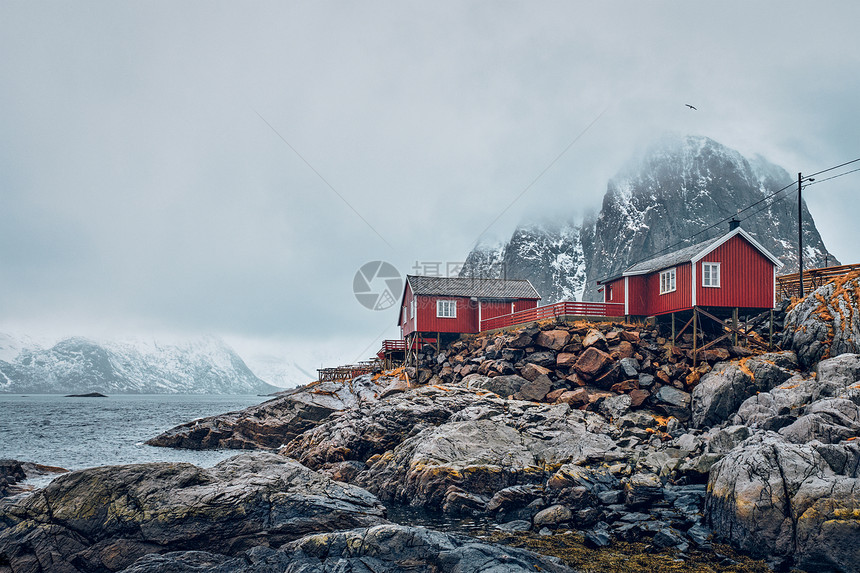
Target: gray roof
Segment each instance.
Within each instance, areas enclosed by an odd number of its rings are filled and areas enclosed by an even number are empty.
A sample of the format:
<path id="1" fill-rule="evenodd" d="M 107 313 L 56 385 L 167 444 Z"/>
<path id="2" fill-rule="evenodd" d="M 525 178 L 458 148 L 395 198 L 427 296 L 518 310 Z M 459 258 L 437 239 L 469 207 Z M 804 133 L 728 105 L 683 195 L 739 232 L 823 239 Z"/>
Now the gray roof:
<path id="1" fill-rule="evenodd" d="M 723 238 L 721 236 L 697 243 L 673 252 L 638 263 L 626 269 L 623 274 L 625 275 L 638 274 L 645 274 L 677 265 L 683 263 L 691 261 L 693 257 L 700 253 L 712 244 Z"/>
<path id="2" fill-rule="evenodd" d="M 454 278 L 407 275 L 407 280 L 411 286 L 413 293 L 417 295 L 435 295 L 509 299 L 540 299 L 540 296 L 528 280 L 516 280 L 481 278 Z"/>

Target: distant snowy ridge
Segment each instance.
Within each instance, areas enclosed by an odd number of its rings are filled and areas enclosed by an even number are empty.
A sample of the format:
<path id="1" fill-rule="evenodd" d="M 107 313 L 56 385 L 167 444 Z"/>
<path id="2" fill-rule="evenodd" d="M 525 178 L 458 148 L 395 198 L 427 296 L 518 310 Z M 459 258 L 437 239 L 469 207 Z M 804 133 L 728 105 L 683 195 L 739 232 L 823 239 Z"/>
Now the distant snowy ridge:
<path id="1" fill-rule="evenodd" d="M 791 188 L 771 200 L 760 202 L 770 194 L 792 184 L 793 178 L 784 169 L 758 156 L 748 159 L 738 152 L 706 137 L 668 135 L 626 165 L 608 182 L 601 210 L 597 216 L 558 224 L 528 223 L 517 228 L 508 242 L 491 247 L 477 245 L 469 255 L 460 276 L 503 276 L 531 280 L 542 297 L 542 304 L 565 300 L 600 300 L 597 281 L 618 274 L 635 262 L 647 259 L 667 248 L 678 249 L 689 244 L 679 242 L 757 202 L 762 203 L 740 215 L 743 228 L 784 263 L 783 274 L 798 269 L 797 236 L 797 204 L 790 200 Z M 804 203 L 803 210 L 804 261 L 807 268 L 839 263 L 827 250 Z M 696 236 L 692 242 L 698 242 L 728 232 L 727 222 Z"/>
<path id="2" fill-rule="evenodd" d="M 213 394 L 264 394 L 280 390 L 255 376 L 240 357 L 225 342 L 213 337 L 206 337 L 167 344 L 143 340 L 98 342 L 82 337 L 66 338 L 49 347 L 29 344 L 27 340 L 0 333 L 0 393 L 84 393 L 88 392 L 146 394 L 168 393 Z"/>

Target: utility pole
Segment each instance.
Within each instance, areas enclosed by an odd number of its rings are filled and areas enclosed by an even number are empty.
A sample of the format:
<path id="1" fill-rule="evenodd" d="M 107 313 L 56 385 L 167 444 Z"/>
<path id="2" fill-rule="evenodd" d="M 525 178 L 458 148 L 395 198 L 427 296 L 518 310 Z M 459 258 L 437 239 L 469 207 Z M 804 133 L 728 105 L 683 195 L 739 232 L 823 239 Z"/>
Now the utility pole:
<path id="1" fill-rule="evenodd" d="M 802 228 L 802 175 L 799 171 L 797 184 L 798 196 L 798 243 L 799 265 L 800 296 L 802 299 L 804 295 L 803 274 L 803 251 Z"/>

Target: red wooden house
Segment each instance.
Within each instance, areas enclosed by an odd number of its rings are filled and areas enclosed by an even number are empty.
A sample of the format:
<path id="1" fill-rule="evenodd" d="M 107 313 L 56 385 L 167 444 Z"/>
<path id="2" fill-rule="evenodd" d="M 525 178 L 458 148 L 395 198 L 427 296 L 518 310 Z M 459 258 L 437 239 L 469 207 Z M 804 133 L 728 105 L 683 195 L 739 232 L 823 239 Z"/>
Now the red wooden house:
<path id="1" fill-rule="evenodd" d="M 656 316 L 692 310 L 697 307 L 705 307 L 725 315 L 725 309 L 738 309 L 743 312 L 772 309 L 776 302 L 776 271 L 783 264 L 733 221 L 731 230 L 726 234 L 631 266 L 619 276 L 599 281 L 603 288 L 604 302 L 623 302 L 627 316 Z"/>
<path id="2" fill-rule="evenodd" d="M 528 280 L 487 279 L 483 278 L 451 278 L 407 275 L 398 321 L 404 340 L 413 335 L 436 338 L 443 333 L 478 333 L 482 320 L 536 307 L 541 297 Z"/>

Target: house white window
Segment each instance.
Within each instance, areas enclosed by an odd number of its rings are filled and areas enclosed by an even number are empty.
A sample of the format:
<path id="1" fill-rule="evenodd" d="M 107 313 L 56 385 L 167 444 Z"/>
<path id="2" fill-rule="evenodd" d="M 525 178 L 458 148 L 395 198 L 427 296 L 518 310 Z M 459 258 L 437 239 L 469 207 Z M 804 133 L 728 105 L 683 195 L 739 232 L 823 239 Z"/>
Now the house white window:
<path id="1" fill-rule="evenodd" d="M 660 294 L 665 294 L 676 290 L 676 268 L 673 268 L 660 272 Z"/>
<path id="2" fill-rule="evenodd" d="M 720 263 L 704 262 L 702 265 L 702 287 L 720 287 Z"/>
<path id="3" fill-rule="evenodd" d="M 414 317 L 416 313 L 416 298 L 412 297 L 410 304 L 410 308 L 409 315 L 410 319 Z"/>
<path id="4" fill-rule="evenodd" d="M 456 300 L 437 300 L 437 318 L 456 318 Z"/>

